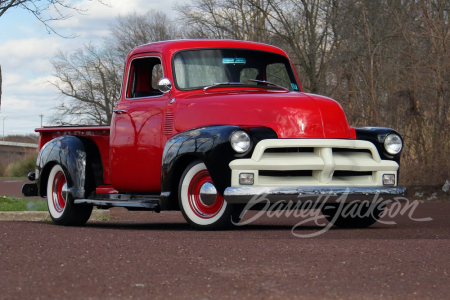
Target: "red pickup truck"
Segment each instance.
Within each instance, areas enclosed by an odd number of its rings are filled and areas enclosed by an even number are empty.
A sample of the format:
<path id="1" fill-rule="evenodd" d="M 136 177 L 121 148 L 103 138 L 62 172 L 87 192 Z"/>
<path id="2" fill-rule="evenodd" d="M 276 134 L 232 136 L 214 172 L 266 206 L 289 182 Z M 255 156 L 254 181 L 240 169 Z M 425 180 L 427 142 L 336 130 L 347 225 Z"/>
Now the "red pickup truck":
<path id="1" fill-rule="evenodd" d="M 82 225 L 88 220 L 94 206 L 99 208 L 124 207 L 133 210 L 180 210 L 189 224 L 196 229 L 213 229 L 224 228 L 237 221 L 244 206 L 261 194 L 270 204 L 282 200 L 295 202 L 320 198 L 328 203 L 327 219 L 337 226 L 350 227 L 367 227 L 377 221 L 378 215 L 352 217 L 338 215 L 337 197 L 344 194 L 348 195 L 345 201 L 364 206 L 363 200 L 379 195 L 392 197 L 405 194 L 405 188 L 397 186 L 402 138 L 392 129 L 375 127 L 355 128 L 349 126 L 342 107 L 333 99 L 303 92 L 294 68 L 286 53 L 277 47 L 258 43 L 229 40 L 176 40 L 146 44 L 132 50 L 127 57 L 120 99 L 115 107 L 111 126 L 49 127 L 35 130 L 40 133 L 39 152 L 36 169 L 28 178 L 35 182 L 23 186 L 23 195 L 47 197 L 49 211 L 54 223 L 64 225 Z"/>

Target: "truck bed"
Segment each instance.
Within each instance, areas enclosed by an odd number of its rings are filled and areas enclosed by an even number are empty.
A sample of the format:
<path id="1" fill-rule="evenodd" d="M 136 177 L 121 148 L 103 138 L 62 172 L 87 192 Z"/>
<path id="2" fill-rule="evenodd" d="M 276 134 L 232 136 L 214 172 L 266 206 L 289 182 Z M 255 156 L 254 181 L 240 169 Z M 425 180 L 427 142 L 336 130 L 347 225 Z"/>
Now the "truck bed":
<path id="1" fill-rule="evenodd" d="M 88 138 L 95 142 L 99 150 L 101 157 L 103 166 L 104 176 L 104 184 L 110 184 L 109 150 L 110 132 L 110 126 L 94 126 L 62 126 L 50 127 L 38 128 L 34 131 L 40 133 L 39 144 L 39 150 L 48 142 L 53 139 L 62 136 L 68 135 L 72 136 Z"/>

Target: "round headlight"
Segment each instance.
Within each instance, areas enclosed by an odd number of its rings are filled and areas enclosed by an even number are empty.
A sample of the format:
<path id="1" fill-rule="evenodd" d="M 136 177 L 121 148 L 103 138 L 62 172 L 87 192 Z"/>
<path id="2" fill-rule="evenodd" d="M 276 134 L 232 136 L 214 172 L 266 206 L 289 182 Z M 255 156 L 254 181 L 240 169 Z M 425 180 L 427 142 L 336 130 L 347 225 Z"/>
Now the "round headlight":
<path id="1" fill-rule="evenodd" d="M 251 142 L 250 139 L 249 135 L 245 132 L 240 130 L 233 133 L 230 138 L 231 145 L 234 150 L 239 153 L 243 153 L 247 151 L 250 147 Z"/>
<path id="2" fill-rule="evenodd" d="M 399 153 L 402 149 L 403 146 L 402 141 L 402 140 L 399 135 L 395 134 L 389 134 L 386 138 L 384 142 L 384 146 L 386 150 L 389 154 L 395 155 Z"/>

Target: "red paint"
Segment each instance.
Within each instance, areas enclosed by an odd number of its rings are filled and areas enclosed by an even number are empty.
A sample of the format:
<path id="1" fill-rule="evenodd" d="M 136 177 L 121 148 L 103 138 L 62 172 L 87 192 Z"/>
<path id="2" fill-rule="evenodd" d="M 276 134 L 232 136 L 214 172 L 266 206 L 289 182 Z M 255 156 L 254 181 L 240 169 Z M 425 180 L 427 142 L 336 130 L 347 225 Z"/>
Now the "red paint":
<path id="1" fill-rule="evenodd" d="M 350 128 L 350 138 L 352 139 L 356 139 L 356 132 L 355 128 L 351 127 Z"/>
<path id="2" fill-rule="evenodd" d="M 60 208 L 63 209 L 64 209 L 66 203 L 62 195 L 62 189 L 66 181 L 64 174 L 60 175 L 62 176 L 60 180 L 58 181 L 57 190 L 57 200 Z M 55 177 L 56 178 L 58 178 L 58 174 L 59 175 L 58 173 Z M 60 172 L 59 173 L 63 173 L 61 172 Z"/>
<path id="3" fill-rule="evenodd" d="M 57 184 L 56 188 L 56 199 L 54 198 L 54 194 L 53 192 L 51 196 L 52 198 L 52 202 L 54 207 L 57 212 L 62 212 L 64 209 L 66 202 L 63 197 L 62 194 L 62 189 L 65 183 L 66 183 L 66 179 L 63 172 L 59 171 L 55 176 L 52 185 L 52 191 L 54 191 L 55 189 L 55 183 Z"/>
<path id="4" fill-rule="evenodd" d="M 273 91 L 264 89 L 235 88 L 231 89 L 219 89 L 206 93 L 202 91 L 192 91 L 177 94 L 177 108 L 175 112 L 175 128 L 179 133 L 192 128 L 209 125 L 217 125 L 222 124 L 256 126 L 266 126 L 275 130 L 280 138 L 350 138 L 350 129 L 341 106 L 333 100 L 297 92 Z"/>
<path id="5" fill-rule="evenodd" d="M 290 92 L 262 89 L 257 87 L 219 88 L 206 92 L 202 90 L 178 91 L 174 83 L 171 97 L 176 99 L 174 104 L 170 104 L 170 99 L 168 95 L 135 99 L 126 99 L 127 85 L 131 80 L 129 75 L 132 60 L 139 57 L 156 56 L 161 59 L 164 75 L 173 82 L 172 65 L 172 57 L 176 52 L 187 49 L 218 48 L 251 49 L 276 53 L 287 57 L 286 53 L 277 47 L 245 41 L 219 40 L 182 40 L 152 43 L 135 48 L 127 57 L 121 98 L 115 108 L 128 112 L 121 114 L 114 114 L 110 133 L 108 127 L 61 127 L 37 129 L 40 134 L 40 148 L 47 142 L 56 137 L 63 135 L 83 136 L 92 139 L 97 145 L 101 153 L 106 186 L 98 187 L 98 192 L 107 193 L 120 191 L 141 192 L 158 192 L 160 188 L 162 153 L 167 140 L 174 134 L 201 126 L 214 125 L 266 126 L 274 129 L 280 138 L 333 138 L 356 139 L 355 130 L 349 126 L 341 106 L 335 101 L 325 97 L 297 92 Z M 173 114 L 173 125 L 164 123 L 166 113 Z M 144 78 L 145 83 L 148 87 L 148 80 Z M 168 119 L 172 121 L 171 114 Z"/>
<path id="6" fill-rule="evenodd" d="M 103 185 L 96 188 L 96 193 L 99 194 L 118 194 L 118 191 L 114 189 L 111 185 Z"/>
<path id="7" fill-rule="evenodd" d="M 104 181 L 105 185 L 110 183 L 110 169 L 109 165 L 110 159 L 109 149 L 110 127 L 108 126 L 94 126 L 92 127 L 55 127 L 39 128 L 35 129 L 36 132 L 40 132 L 39 145 L 39 150 L 48 142 L 60 136 L 68 135 L 73 136 L 80 136 L 89 138 L 95 142 L 98 147 L 101 156 L 103 167 Z"/>

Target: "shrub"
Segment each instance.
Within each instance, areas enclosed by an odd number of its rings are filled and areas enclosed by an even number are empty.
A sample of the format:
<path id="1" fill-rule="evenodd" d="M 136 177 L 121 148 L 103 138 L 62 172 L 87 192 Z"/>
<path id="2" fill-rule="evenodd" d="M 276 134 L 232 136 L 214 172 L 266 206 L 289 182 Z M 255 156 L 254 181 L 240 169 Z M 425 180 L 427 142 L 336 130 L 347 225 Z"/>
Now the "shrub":
<path id="1" fill-rule="evenodd" d="M 29 172 L 33 172 L 35 170 L 37 157 L 34 153 L 33 155 L 29 155 L 12 164 L 8 166 L 7 175 L 7 176 L 14 177 L 26 177 Z"/>
<path id="2" fill-rule="evenodd" d="M 6 165 L 0 162 L 0 177 L 2 177 L 6 176 Z"/>

